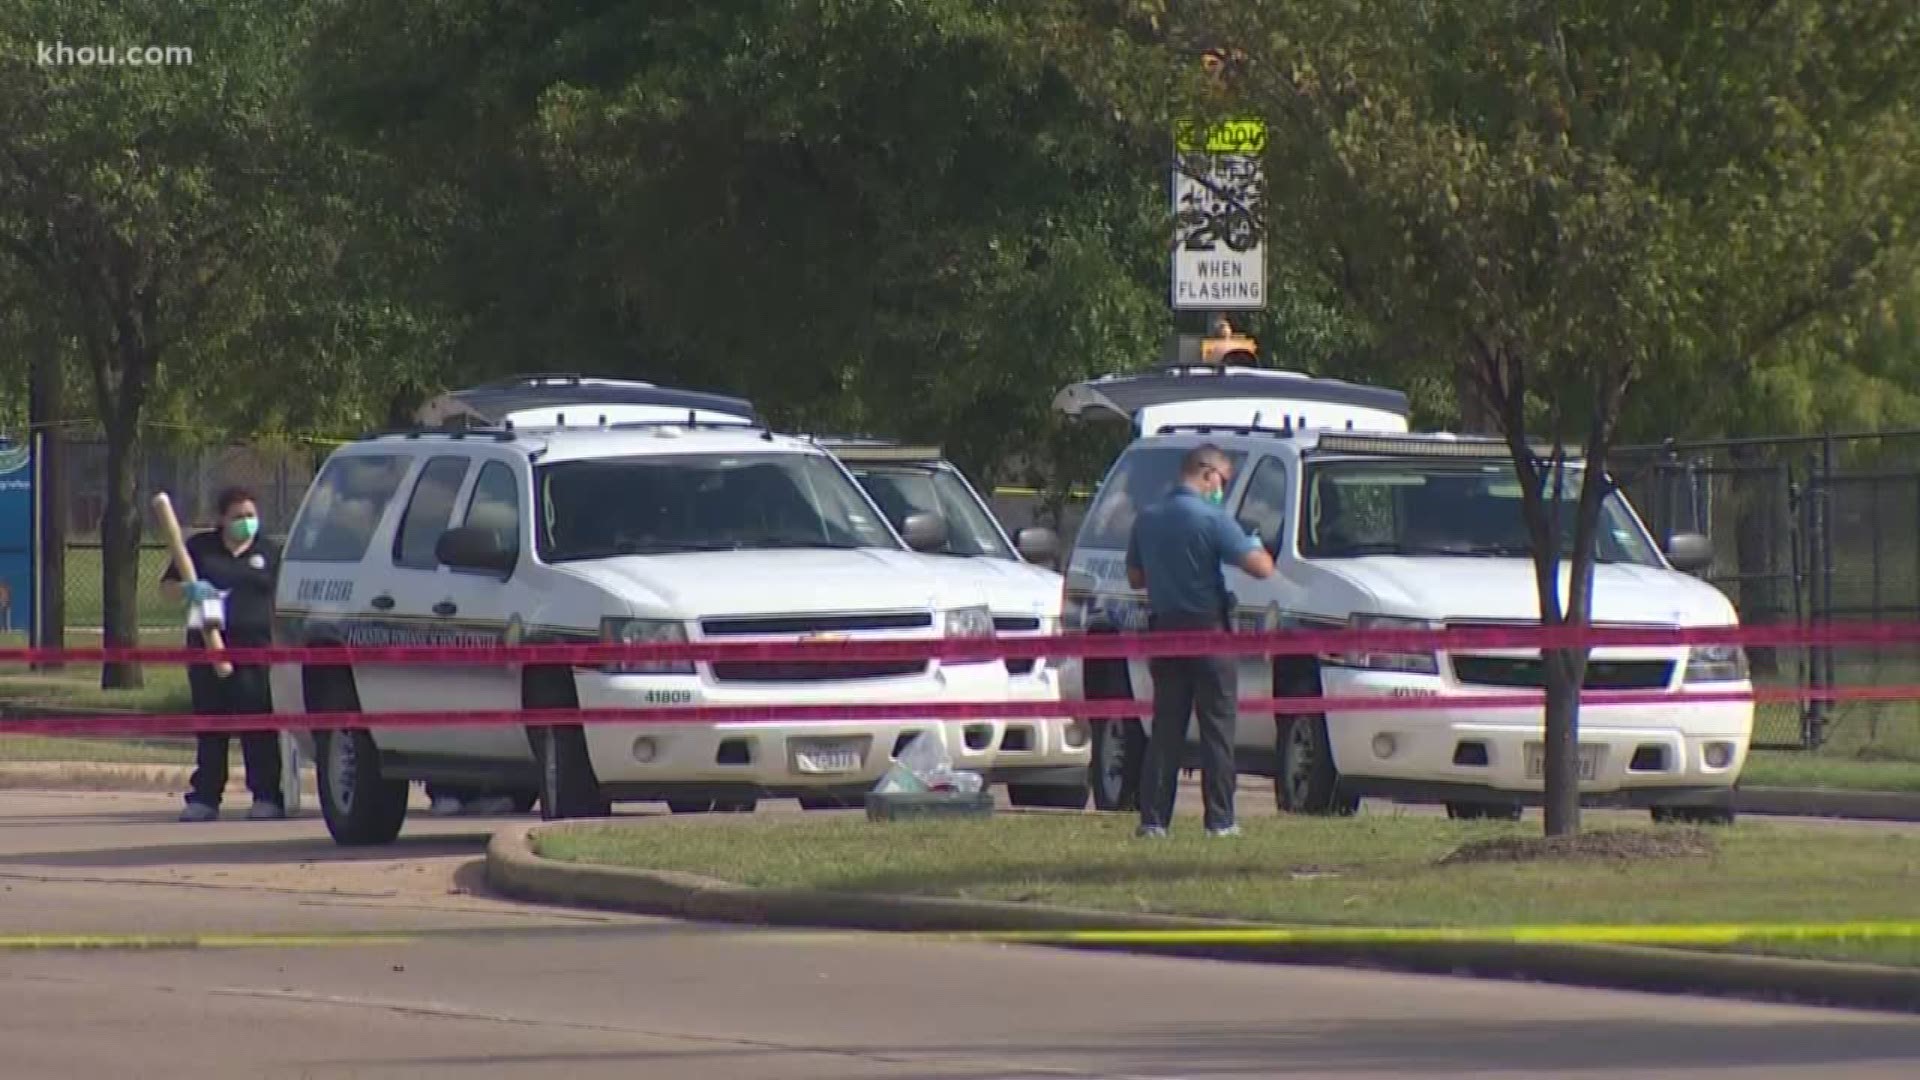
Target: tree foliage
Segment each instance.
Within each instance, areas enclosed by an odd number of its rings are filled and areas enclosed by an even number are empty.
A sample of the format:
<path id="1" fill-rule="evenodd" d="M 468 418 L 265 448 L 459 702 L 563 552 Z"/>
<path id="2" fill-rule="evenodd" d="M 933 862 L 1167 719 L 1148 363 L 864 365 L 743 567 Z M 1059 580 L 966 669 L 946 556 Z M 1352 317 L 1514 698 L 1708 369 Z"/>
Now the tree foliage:
<path id="1" fill-rule="evenodd" d="M 1543 622 L 1585 624 L 1592 590 L 1592 539 L 1606 486 L 1600 475 L 1631 389 L 1653 383 L 1708 404 L 1767 378 L 1780 341 L 1887 295 L 1913 266 L 1913 213 L 1920 191 L 1920 133 L 1914 115 L 1920 9 L 1899 0 L 1792 0 L 1733 11 L 1685 3 L 1356 0 L 1195 0 L 1143 3 L 1049 9 L 1090 83 L 1159 124 L 1172 120 L 1136 90 L 1157 87 L 1174 106 L 1214 117 L 1251 109 L 1271 125 L 1268 231 L 1308 255 L 1374 331 L 1383 357 L 1453 367 L 1476 390 L 1509 441 L 1524 487 Z M 1585 649 L 1548 656 L 1549 833 L 1577 829 L 1578 801 L 1572 770 Z M 1563 522 L 1550 488 L 1561 453 L 1535 454 L 1532 438 L 1583 449 L 1587 469 L 1573 520 Z M 1200 53 L 1215 48 L 1228 60 L 1213 92 L 1198 75 Z M 1574 554 L 1563 570 L 1556 553 L 1569 530 Z M 1128 56 L 1139 69 L 1115 71 L 1114 54 Z"/>
<path id="2" fill-rule="evenodd" d="M 356 291 L 358 242 L 349 190 L 334 186 L 352 163 L 315 138 L 292 93 L 318 3 L 192 0 L 155 7 L 91 0 L 41 0 L 0 20 L 0 254 L 33 284 L 36 304 L 78 348 L 94 415 L 106 435 L 108 481 L 103 526 L 105 639 L 111 646 L 135 643 L 138 548 L 144 517 L 137 487 L 146 424 L 172 415 L 185 425 L 246 434 L 329 423 L 352 411 L 353 389 L 375 375 L 365 343 L 413 332 L 405 314 L 388 323 L 371 290 Z M 42 46 L 124 49 L 140 45 L 191 49 L 191 59 L 169 64 L 85 64 Z M 103 674 L 107 685 L 138 685 L 139 670 L 110 664 Z"/>
<path id="3" fill-rule="evenodd" d="M 487 9 L 451 2 L 402 5 L 348 2 L 332 22 L 312 79 L 323 116 L 386 156 L 406 183 L 445 197 L 431 226 L 449 257 L 424 294 L 463 315 L 461 377 L 538 368 L 611 372 L 748 393 L 785 425 L 940 438 L 976 472 L 1046 444 L 1047 400 L 1062 381 L 1150 361 L 1167 318 L 1153 290 L 1163 204 L 1149 184 L 1157 153 L 1092 106 L 991 7 L 952 0 L 907 5 L 844 0 L 715 4 L 636 2 Z"/>

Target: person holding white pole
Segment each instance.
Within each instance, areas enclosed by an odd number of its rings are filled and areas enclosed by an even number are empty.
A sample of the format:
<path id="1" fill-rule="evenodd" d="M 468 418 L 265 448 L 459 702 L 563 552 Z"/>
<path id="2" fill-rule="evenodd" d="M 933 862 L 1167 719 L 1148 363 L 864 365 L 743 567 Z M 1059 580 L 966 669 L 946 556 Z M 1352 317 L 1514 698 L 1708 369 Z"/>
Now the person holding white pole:
<path id="1" fill-rule="evenodd" d="M 186 539 L 184 553 L 191 562 L 184 577 L 177 558 L 162 578 L 161 592 L 170 599 L 203 606 L 216 597 L 225 644 L 240 648 L 261 648 L 271 646 L 273 593 L 281 555 L 277 545 L 258 536 L 259 512 L 253 495 L 242 487 L 224 489 L 217 498 L 218 527 Z M 252 715 L 272 712 L 268 669 L 261 665 L 232 665 L 210 657 L 209 662 L 190 664 L 188 674 L 194 712 L 204 715 Z M 240 732 L 246 781 L 253 800 L 247 817 L 258 820 L 285 818 L 280 738 L 274 730 Z M 202 732 L 197 737 L 197 762 L 181 821 L 196 822 L 217 820 L 228 777 L 229 732 Z M 190 620 L 187 648 L 211 649 L 215 656 L 222 646 L 219 636 Z"/>

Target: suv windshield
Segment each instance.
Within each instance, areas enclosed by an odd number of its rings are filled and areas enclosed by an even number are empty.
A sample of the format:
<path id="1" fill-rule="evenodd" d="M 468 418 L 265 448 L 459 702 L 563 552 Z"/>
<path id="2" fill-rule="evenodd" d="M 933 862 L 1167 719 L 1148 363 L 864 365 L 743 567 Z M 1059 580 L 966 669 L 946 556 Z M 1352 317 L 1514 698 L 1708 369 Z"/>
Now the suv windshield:
<path id="1" fill-rule="evenodd" d="M 1306 506 L 1299 540 L 1303 557 L 1325 559 L 1383 555 L 1530 558 L 1531 548 L 1523 514 L 1520 483 L 1512 465 L 1418 460 L 1313 462 L 1306 472 Z M 1662 566 L 1658 553 L 1616 491 L 1604 500 L 1596 538 L 1598 561 Z M 1572 555 L 1572 520 L 1584 470 L 1567 468 L 1562 486 L 1562 558 Z"/>
<path id="2" fill-rule="evenodd" d="M 993 518 L 961 478 L 947 469 L 929 466 L 857 464 L 848 466 L 896 528 L 902 528 L 909 513 L 932 513 L 944 518 L 948 528 L 948 542 L 938 552 L 958 556 L 981 556 L 1018 561 L 1018 556 L 1006 541 Z"/>
<path id="3" fill-rule="evenodd" d="M 1140 509 L 1168 495 L 1179 481 L 1181 463 L 1190 446 L 1135 447 L 1124 454 L 1103 482 L 1096 499 L 1075 539 L 1075 547 L 1123 551 L 1128 545 L 1133 522 Z M 1244 451 L 1222 449 L 1231 464 L 1236 485 L 1246 456 Z"/>
<path id="4" fill-rule="evenodd" d="M 550 563 L 624 555 L 748 549 L 902 547 L 852 481 L 825 455 L 789 453 L 667 455 L 575 460 L 536 468 L 535 483 L 540 516 L 537 540 L 540 557 Z"/>

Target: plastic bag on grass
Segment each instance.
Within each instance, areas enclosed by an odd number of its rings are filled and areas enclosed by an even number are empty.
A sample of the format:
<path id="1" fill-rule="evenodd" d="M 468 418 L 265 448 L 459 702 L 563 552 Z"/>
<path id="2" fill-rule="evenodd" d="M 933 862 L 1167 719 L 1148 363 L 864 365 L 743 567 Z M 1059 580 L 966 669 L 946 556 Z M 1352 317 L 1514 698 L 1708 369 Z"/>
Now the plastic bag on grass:
<path id="1" fill-rule="evenodd" d="M 896 759 L 875 787 L 875 792 L 949 792 L 974 793 L 983 790 L 985 780 L 977 773 L 956 769 L 943 741 L 932 733 L 922 732 L 913 739 Z"/>

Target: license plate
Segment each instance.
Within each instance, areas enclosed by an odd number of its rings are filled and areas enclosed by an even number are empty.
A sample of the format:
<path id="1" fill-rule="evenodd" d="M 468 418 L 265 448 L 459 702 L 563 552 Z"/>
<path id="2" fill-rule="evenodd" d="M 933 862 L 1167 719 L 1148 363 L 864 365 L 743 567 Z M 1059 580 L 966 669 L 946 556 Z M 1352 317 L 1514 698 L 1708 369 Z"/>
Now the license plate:
<path id="1" fill-rule="evenodd" d="M 856 771 L 862 766 L 864 757 L 864 743 L 860 740 L 821 740 L 817 741 L 794 742 L 792 750 L 794 767 L 797 772 L 812 774 L 841 773 Z"/>
<path id="2" fill-rule="evenodd" d="M 1582 781 L 1591 781 L 1596 778 L 1600 747 L 1596 746 L 1584 745 L 1579 747 L 1578 760 L 1578 775 Z M 1544 778 L 1545 760 L 1545 753 L 1543 744 L 1529 744 L 1526 749 L 1527 775 L 1528 779 L 1540 779 Z"/>

